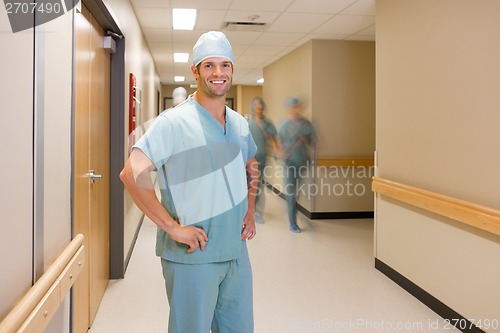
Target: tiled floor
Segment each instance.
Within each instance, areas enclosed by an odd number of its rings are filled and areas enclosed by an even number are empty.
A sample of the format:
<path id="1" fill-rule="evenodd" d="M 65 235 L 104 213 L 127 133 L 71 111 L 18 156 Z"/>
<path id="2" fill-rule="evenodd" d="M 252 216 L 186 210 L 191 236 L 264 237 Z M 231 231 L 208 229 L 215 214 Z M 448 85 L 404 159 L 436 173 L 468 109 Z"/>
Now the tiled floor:
<path id="1" fill-rule="evenodd" d="M 443 319 L 374 268 L 373 239 L 373 220 L 309 220 L 302 215 L 298 223 L 304 231 L 297 235 L 288 231 L 284 200 L 269 192 L 266 204 L 265 224 L 258 224 L 257 237 L 248 243 L 253 268 L 255 333 L 322 332 L 455 332 L 450 329 L 445 329 Z M 168 309 L 159 259 L 154 255 L 156 226 L 145 218 L 124 279 L 110 281 L 90 333 L 167 333 Z"/>

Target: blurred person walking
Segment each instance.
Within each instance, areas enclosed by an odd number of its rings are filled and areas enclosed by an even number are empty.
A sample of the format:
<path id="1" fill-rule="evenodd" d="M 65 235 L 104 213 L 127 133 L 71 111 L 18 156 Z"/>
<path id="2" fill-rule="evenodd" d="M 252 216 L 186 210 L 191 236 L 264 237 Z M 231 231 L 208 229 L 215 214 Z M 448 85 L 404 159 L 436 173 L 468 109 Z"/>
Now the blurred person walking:
<path id="1" fill-rule="evenodd" d="M 316 135 L 311 122 L 303 116 L 303 102 L 294 96 L 286 100 L 284 105 L 287 119 L 279 129 L 278 136 L 281 147 L 281 152 L 280 156 L 284 163 L 285 168 L 284 183 L 284 194 L 286 198 L 290 232 L 299 233 L 302 231 L 297 223 L 297 188 L 301 173 L 301 169 L 308 167 L 308 161 L 310 161 L 310 151 L 312 150 L 316 140 Z"/>
<path id="2" fill-rule="evenodd" d="M 279 148 L 277 138 L 277 131 L 275 126 L 271 120 L 263 114 L 266 109 L 266 104 L 262 97 L 257 96 L 252 99 L 250 106 L 251 110 L 249 121 L 249 127 L 257 147 L 257 152 L 255 156 L 258 163 L 258 186 L 255 204 L 255 222 L 260 223 L 264 223 L 265 221 L 263 215 L 265 203 L 264 184 L 264 173 L 267 163 L 267 157 L 270 146 L 276 152 Z"/>

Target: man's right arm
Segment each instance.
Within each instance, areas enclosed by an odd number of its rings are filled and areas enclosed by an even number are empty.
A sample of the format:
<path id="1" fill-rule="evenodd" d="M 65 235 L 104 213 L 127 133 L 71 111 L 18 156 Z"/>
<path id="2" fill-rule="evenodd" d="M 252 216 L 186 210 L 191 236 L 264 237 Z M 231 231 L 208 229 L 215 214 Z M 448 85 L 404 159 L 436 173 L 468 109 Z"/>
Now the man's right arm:
<path id="1" fill-rule="evenodd" d="M 133 149 L 123 169 L 120 174 L 120 178 L 124 184 L 133 200 L 140 210 L 173 239 L 178 242 L 186 244 L 189 246 L 188 252 L 193 252 L 199 247 L 203 251 L 208 238 L 203 229 L 190 226 L 181 226 L 175 221 L 172 218 L 161 204 L 157 198 L 151 178 L 150 173 L 154 169 L 154 165 L 150 159 L 139 149 Z"/>

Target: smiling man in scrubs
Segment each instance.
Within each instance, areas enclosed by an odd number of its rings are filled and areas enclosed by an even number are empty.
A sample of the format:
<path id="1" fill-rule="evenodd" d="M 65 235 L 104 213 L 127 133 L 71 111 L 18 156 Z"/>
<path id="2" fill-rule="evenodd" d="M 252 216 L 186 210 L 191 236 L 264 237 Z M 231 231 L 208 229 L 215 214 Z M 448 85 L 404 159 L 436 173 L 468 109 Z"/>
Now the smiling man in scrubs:
<path id="1" fill-rule="evenodd" d="M 170 111 L 160 114 L 145 134 L 134 146 L 120 177 L 137 206 L 158 226 L 156 252 L 161 259 L 170 309 L 168 333 L 208 333 L 229 332 L 248 333 L 253 332 L 252 272 L 245 242 L 255 237 L 254 207 L 257 177 L 256 147 L 245 119 L 225 105 L 226 94 L 231 86 L 234 67 L 234 59 L 231 46 L 223 32 L 211 31 L 200 36 L 193 49 L 193 62 L 191 69 L 197 83 L 197 91 L 183 103 Z M 156 171 L 161 196 L 158 201 L 150 176 L 150 171 Z"/>

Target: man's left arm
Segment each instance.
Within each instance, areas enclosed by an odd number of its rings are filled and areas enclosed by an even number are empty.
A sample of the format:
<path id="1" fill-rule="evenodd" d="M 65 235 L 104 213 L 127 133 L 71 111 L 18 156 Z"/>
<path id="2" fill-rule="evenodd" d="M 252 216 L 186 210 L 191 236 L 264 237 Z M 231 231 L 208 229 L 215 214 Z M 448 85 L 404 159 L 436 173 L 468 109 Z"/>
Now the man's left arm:
<path id="1" fill-rule="evenodd" d="M 255 201 L 258 188 L 258 161 L 253 157 L 247 161 L 246 166 L 246 171 L 249 176 L 248 197 L 248 209 L 243 222 L 243 230 L 241 236 L 241 240 L 251 240 L 256 234 L 256 228 L 254 219 L 255 207 Z"/>

